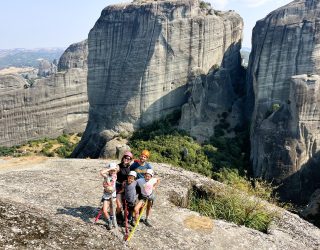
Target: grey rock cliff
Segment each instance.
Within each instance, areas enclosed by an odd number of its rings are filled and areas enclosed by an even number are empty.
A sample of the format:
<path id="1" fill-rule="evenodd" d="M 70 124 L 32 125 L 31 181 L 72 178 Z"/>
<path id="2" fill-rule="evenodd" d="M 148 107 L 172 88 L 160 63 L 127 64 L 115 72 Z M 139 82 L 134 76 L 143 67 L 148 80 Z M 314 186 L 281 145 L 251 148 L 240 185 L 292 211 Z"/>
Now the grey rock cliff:
<path id="1" fill-rule="evenodd" d="M 10 146 L 17 145 L 32 139 L 37 139 L 45 137 L 55 137 L 65 132 L 82 132 L 86 126 L 88 109 L 87 88 L 87 70 L 82 68 L 70 68 L 66 71 L 61 71 L 46 78 L 37 79 L 32 85 L 19 75 L 10 75 L 0 76 L 0 145 L 5 146 Z"/>
<path id="2" fill-rule="evenodd" d="M 255 93 L 250 106 L 254 108 L 252 117 L 251 146 L 251 157 L 253 165 L 253 172 L 256 177 L 260 176 L 270 180 L 274 180 L 278 183 L 283 181 L 287 184 L 282 194 L 287 198 L 297 201 L 306 201 L 310 195 L 320 184 L 320 173 L 312 165 L 320 148 L 320 100 L 319 91 L 320 59 L 319 55 L 320 35 L 319 29 L 320 1 L 311 1 L 297 0 L 272 12 L 262 20 L 258 21 L 253 31 L 253 47 L 250 57 L 248 79 L 250 85 L 249 94 Z"/>
<path id="3" fill-rule="evenodd" d="M 82 157 L 98 157 L 106 143 L 122 131 L 131 131 L 140 126 L 151 122 L 181 107 L 188 100 L 186 94 L 188 78 L 195 69 L 199 69 L 206 75 L 214 64 L 222 65 L 225 53 L 231 47 L 240 42 L 243 25 L 242 20 L 239 15 L 233 12 L 209 12 L 200 9 L 198 0 L 179 0 L 177 1 L 149 1 L 141 3 L 122 4 L 106 7 L 89 34 L 88 43 L 89 52 L 88 63 L 88 95 L 90 106 L 88 125 L 81 141 L 73 156 Z M 234 59 L 231 57 L 225 60 L 226 65 L 232 64 Z"/>

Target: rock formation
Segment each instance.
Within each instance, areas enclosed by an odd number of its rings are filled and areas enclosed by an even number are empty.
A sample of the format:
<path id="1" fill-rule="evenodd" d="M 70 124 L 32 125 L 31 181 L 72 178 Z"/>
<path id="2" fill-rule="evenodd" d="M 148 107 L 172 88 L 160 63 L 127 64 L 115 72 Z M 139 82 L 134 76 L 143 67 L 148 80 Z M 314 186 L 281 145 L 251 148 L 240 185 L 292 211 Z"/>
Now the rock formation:
<path id="1" fill-rule="evenodd" d="M 81 248 L 100 249 L 107 245 L 112 249 L 122 249 L 126 247 L 136 249 L 286 249 L 320 249 L 320 230 L 297 216 L 279 208 L 273 207 L 279 213 L 279 218 L 270 229 L 267 234 L 228 222 L 199 216 L 199 214 L 186 208 L 188 196 L 193 187 L 206 188 L 216 192 L 226 190 L 226 186 L 203 176 L 164 164 L 153 163 L 157 178 L 161 178 L 161 182 L 156 191 L 156 199 L 150 218 L 153 228 L 147 227 L 141 223 L 129 243 L 123 242 L 124 228 L 114 229 L 110 231 L 106 230 L 104 219 L 99 220 L 97 224 L 92 223 L 97 213 L 102 192 L 102 179 L 98 177 L 98 172 L 107 162 L 100 160 L 68 159 L 26 159 L 22 161 L 18 159 L 12 159 L 0 160 L 0 221 L 1 229 L 0 248 L 70 249 L 77 249 Z M 75 173 L 80 173 L 75 177 Z"/>
<path id="2" fill-rule="evenodd" d="M 58 67 L 58 71 L 66 71 L 73 68 L 79 68 L 85 70 L 87 70 L 88 47 L 88 43 L 86 39 L 84 41 L 70 45 L 62 55 L 59 60 Z"/>
<path id="3" fill-rule="evenodd" d="M 206 75 L 214 65 L 227 67 L 238 61 L 239 57 L 232 57 L 239 49 L 243 25 L 242 20 L 239 15 L 231 11 L 225 12 L 208 11 L 200 8 L 197 0 L 174 0 L 172 1 L 158 1 L 136 2 L 129 4 L 122 4 L 106 7 L 102 12 L 100 17 L 89 34 L 88 41 L 89 54 L 88 61 L 88 95 L 90 107 L 88 124 L 82 140 L 72 156 L 81 157 L 98 157 L 106 142 L 112 139 L 122 131 L 131 131 L 135 128 L 153 121 L 181 107 L 187 100 L 188 94 L 186 93 L 188 80 L 192 73 L 198 71 Z M 225 57 L 228 50 L 230 56 Z"/>
<path id="4" fill-rule="evenodd" d="M 297 0 L 274 11 L 257 23 L 253 31 L 253 47 L 250 57 L 248 77 L 248 82 L 251 87 L 248 92 L 249 97 L 254 92 L 254 98 L 251 103 L 251 107 L 254 107 L 252 119 L 251 144 L 251 157 L 253 165 L 253 172 L 256 177 L 262 177 L 279 183 L 283 181 L 286 188 L 282 187 L 284 197 L 291 200 L 300 201 L 307 201 L 312 192 L 320 186 L 320 172 L 316 167 L 312 167 L 313 162 L 318 162 L 316 155 L 320 149 L 320 96 L 319 91 L 320 59 L 319 55 L 320 35 L 319 29 L 320 1 Z"/>
<path id="5" fill-rule="evenodd" d="M 232 132 L 236 126 L 242 126 L 244 122 L 243 106 L 242 93 L 237 90 L 245 87 L 243 75 L 241 80 L 241 77 L 240 61 L 234 63 L 226 69 L 222 67 L 219 69 L 212 69 L 207 75 L 193 76 L 188 83 L 188 92 L 190 96 L 187 103 L 183 105 L 182 110 L 180 124 L 180 128 L 187 131 L 200 142 L 207 140 L 213 135 L 215 134 L 215 127 L 224 124 L 225 130 L 229 131 L 229 136 L 233 136 Z M 239 50 L 235 49 L 232 54 L 232 58 L 238 58 L 237 55 Z"/>
<path id="6" fill-rule="evenodd" d="M 56 65 L 52 62 L 50 62 L 46 60 L 43 59 L 39 61 L 38 74 L 39 77 L 46 77 L 53 74 L 57 73 L 57 65 Z"/>
<path id="7" fill-rule="evenodd" d="M 82 132 L 86 126 L 88 109 L 87 92 L 87 71 L 85 67 L 81 68 L 70 68 L 66 71 L 61 71 L 65 68 L 61 66 L 60 71 L 46 78 L 37 79 L 33 82 L 30 82 L 18 75 L 8 75 L 0 76 L 0 86 L 1 90 L 0 95 L 0 145 L 5 146 L 10 146 L 17 145 L 32 139 L 37 139 L 45 137 L 55 137 L 65 132 Z M 74 65 L 69 54 L 69 65 Z M 65 56 L 62 56 L 64 60 L 60 65 L 67 63 Z M 86 55 L 86 52 L 79 53 Z"/>

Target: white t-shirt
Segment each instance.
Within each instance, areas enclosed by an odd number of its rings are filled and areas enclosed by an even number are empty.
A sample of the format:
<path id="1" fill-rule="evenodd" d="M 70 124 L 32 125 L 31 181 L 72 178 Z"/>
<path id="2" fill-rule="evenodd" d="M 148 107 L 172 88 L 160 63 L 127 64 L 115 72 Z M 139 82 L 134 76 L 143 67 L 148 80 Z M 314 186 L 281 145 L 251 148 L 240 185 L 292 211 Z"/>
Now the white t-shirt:
<path id="1" fill-rule="evenodd" d="M 138 185 L 140 186 L 142 195 L 148 196 L 152 194 L 153 190 L 153 185 L 157 183 L 157 178 L 151 178 L 147 183 L 146 180 L 143 178 L 141 178 L 137 180 Z"/>

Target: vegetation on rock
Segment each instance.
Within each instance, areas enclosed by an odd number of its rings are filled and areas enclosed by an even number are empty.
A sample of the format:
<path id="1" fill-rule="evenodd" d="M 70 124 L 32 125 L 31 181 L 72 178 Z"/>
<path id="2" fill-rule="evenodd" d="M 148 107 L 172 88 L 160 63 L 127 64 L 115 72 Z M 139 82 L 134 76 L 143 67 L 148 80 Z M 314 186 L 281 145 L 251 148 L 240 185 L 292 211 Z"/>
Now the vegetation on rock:
<path id="1" fill-rule="evenodd" d="M 258 230 L 262 232 L 267 233 L 272 221 L 277 217 L 277 213 L 266 208 L 265 204 L 260 200 L 254 198 L 252 199 L 245 194 L 232 189 L 228 190 L 226 189 L 220 193 L 211 194 L 194 188 L 189 200 L 189 208 L 198 212 L 203 215 L 216 219 L 220 219 L 232 222 L 238 225 L 241 225 Z"/>
<path id="2" fill-rule="evenodd" d="M 58 156 L 59 157 L 68 158 L 71 154 L 80 140 L 82 134 L 78 133 L 79 134 L 64 134 L 54 139 L 44 138 L 42 139 L 29 141 L 23 145 L 10 147 L 0 147 L 0 156 L 11 156 L 15 157 L 26 156 L 35 154 L 38 155 L 42 155 L 50 157 Z"/>

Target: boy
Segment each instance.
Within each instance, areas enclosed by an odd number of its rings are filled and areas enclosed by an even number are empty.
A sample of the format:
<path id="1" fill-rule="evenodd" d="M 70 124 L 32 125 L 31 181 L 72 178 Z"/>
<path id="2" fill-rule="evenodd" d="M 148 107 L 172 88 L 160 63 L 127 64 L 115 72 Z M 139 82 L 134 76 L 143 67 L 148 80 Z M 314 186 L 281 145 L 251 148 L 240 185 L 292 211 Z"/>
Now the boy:
<path id="1" fill-rule="evenodd" d="M 109 207 L 110 209 L 110 214 L 114 213 L 113 212 L 112 201 L 113 198 L 115 203 L 116 195 L 116 189 L 117 169 L 118 169 L 116 164 L 114 163 L 109 163 L 107 167 L 107 168 L 101 170 L 100 173 L 103 178 L 104 176 L 103 188 L 104 186 L 104 192 L 101 201 L 103 204 L 102 212 L 107 222 L 107 229 L 110 230 L 111 228 L 111 219 L 108 213 Z"/>
<path id="2" fill-rule="evenodd" d="M 137 222 L 139 215 L 140 209 L 145 205 L 146 201 L 148 201 L 146 211 L 146 218 L 144 221 L 145 225 L 149 226 L 150 227 L 152 226 L 149 222 L 148 220 L 155 196 L 154 191 L 159 184 L 160 182 L 161 181 L 157 178 L 153 178 L 154 173 L 152 169 L 147 169 L 145 175 L 144 173 L 144 178 L 138 179 L 137 182 L 141 190 L 141 194 L 139 196 L 139 201 L 137 205 L 136 205 L 134 209 L 135 213 L 135 221 Z"/>
<path id="3" fill-rule="evenodd" d="M 127 177 L 127 181 L 123 182 L 121 193 L 124 192 L 124 200 L 125 204 L 127 207 L 128 214 L 126 215 L 130 224 L 132 225 L 133 223 L 133 212 L 136 201 L 137 196 L 136 189 L 137 185 L 137 181 L 135 180 L 137 176 L 137 173 L 134 171 L 130 171 Z"/>
<path id="4" fill-rule="evenodd" d="M 137 173 L 137 179 L 145 178 L 144 177 L 144 175 L 148 169 L 152 169 L 152 166 L 147 161 L 147 160 L 150 156 L 150 152 L 147 150 L 143 150 L 140 155 L 139 158 L 140 159 L 139 161 L 135 161 L 130 167 L 130 171 L 136 171 Z"/>

